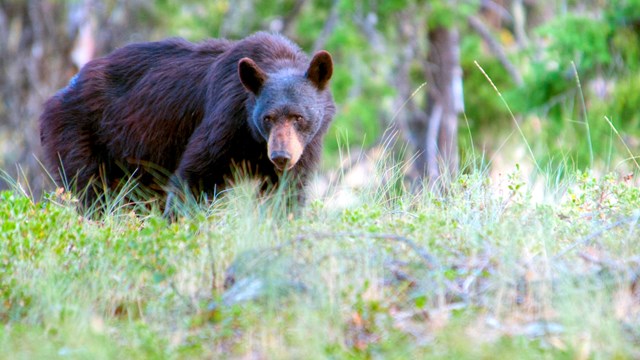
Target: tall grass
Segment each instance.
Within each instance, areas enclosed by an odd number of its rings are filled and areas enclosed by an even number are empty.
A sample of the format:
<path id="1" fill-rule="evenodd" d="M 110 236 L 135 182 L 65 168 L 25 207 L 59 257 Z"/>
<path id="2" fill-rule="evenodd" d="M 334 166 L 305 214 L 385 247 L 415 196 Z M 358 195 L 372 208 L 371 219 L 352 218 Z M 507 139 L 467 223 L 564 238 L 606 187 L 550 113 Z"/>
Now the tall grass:
<path id="1" fill-rule="evenodd" d="M 406 191 L 401 182 L 404 164 L 382 156 L 369 175 L 369 186 L 357 189 L 351 202 L 335 207 L 323 198 L 313 199 L 298 217 L 289 218 L 278 201 L 257 197 L 257 184 L 243 181 L 210 205 L 204 204 L 169 225 L 157 210 L 114 205 L 98 219 L 78 215 L 72 195 L 60 191 L 39 203 L 17 190 L 0 194 L 0 294 L 1 298 L 0 358 L 189 358 L 193 357 L 342 358 L 446 358 L 635 357 L 639 355 L 637 269 L 640 192 L 634 183 L 611 176 L 600 178 L 580 173 L 546 184 L 557 196 L 533 203 L 525 174 L 517 167 L 500 179 L 490 179 L 482 168 L 466 165 L 470 169 L 452 180 L 450 190 L 442 194 Z"/>

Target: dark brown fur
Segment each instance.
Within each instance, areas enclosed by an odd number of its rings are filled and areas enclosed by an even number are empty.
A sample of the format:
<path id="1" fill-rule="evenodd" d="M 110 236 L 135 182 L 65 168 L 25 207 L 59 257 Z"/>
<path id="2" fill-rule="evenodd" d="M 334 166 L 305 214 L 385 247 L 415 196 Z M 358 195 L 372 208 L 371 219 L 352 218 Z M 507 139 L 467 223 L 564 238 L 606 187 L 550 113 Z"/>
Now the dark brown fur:
<path id="1" fill-rule="evenodd" d="M 45 164 L 58 184 L 72 184 L 78 190 L 89 188 L 85 200 L 90 204 L 99 196 L 101 183 L 112 186 L 128 174 L 135 174 L 140 183 L 148 187 L 165 187 L 169 174 L 196 193 L 222 190 L 238 168 L 271 184 L 277 184 L 282 174 L 266 149 L 271 133 L 283 134 L 283 127 L 302 141 L 303 153 L 290 170 L 295 186 L 302 194 L 309 175 L 316 167 L 321 154 L 322 140 L 335 111 L 333 100 L 325 85 L 331 75 L 331 59 L 326 52 L 313 58 L 322 66 L 315 66 L 295 44 L 278 35 L 258 33 L 239 41 L 211 40 L 196 44 L 178 39 L 129 45 L 86 65 L 68 86 L 49 99 L 40 118 L 41 139 L 45 152 Z M 261 123 L 262 111 L 272 111 L 273 123 L 268 126 Z M 256 77 L 246 69 L 262 72 L 264 79 Z M 292 89 L 300 88 L 304 97 L 292 94 Z M 328 65 L 329 73 L 321 73 Z"/>

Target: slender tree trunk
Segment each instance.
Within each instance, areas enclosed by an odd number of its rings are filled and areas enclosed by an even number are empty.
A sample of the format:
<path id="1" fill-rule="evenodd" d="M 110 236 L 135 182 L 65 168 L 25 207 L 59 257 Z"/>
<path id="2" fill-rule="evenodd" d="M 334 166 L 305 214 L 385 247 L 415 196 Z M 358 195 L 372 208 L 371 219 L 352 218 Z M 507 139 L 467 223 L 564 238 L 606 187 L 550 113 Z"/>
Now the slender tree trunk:
<path id="1" fill-rule="evenodd" d="M 428 32 L 430 46 L 425 67 L 429 90 L 427 94 L 426 115 L 423 120 L 426 121 L 426 131 L 421 135 L 422 139 L 418 143 L 418 153 L 414 166 L 417 173 L 431 186 L 435 185 L 438 180 L 442 180 L 442 186 L 457 173 L 459 164 L 457 139 L 458 119 L 458 114 L 464 110 L 462 90 L 462 71 L 460 66 L 459 43 L 458 31 L 454 28 L 437 27 Z"/>

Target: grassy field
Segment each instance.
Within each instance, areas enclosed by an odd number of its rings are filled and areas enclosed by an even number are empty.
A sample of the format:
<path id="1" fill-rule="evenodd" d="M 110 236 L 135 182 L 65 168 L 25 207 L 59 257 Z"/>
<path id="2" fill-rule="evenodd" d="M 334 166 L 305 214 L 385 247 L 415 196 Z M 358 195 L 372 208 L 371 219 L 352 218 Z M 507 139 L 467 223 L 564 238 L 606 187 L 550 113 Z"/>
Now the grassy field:
<path id="1" fill-rule="evenodd" d="M 640 190 L 634 177 L 596 176 L 580 173 L 547 184 L 541 197 L 532 198 L 527 181 L 516 166 L 511 173 L 492 180 L 480 171 L 458 177 L 445 195 L 407 193 L 373 175 L 370 187 L 357 190 L 348 205 L 336 206 L 328 199 L 314 200 L 294 219 L 278 210 L 277 201 L 258 201 L 251 183 L 237 187 L 207 208 L 194 209 L 193 214 L 169 225 L 158 210 L 133 212 L 131 207 L 115 206 L 99 220 L 79 216 L 69 193 L 57 192 L 37 204 L 18 189 L 0 194 L 0 358 L 14 359 L 247 358 L 270 359 L 359 358 L 536 359 L 640 358 Z"/>

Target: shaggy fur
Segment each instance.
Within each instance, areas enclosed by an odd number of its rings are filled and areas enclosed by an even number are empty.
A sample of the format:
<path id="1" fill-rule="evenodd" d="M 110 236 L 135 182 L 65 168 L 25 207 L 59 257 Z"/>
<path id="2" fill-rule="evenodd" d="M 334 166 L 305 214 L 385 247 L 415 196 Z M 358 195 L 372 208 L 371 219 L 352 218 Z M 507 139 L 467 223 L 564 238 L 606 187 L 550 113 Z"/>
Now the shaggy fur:
<path id="1" fill-rule="evenodd" d="M 164 189 L 171 174 L 194 193 L 219 191 L 225 187 L 238 169 L 273 185 L 278 183 L 284 170 L 290 173 L 301 200 L 308 175 L 315 170 L 321 153 L 323 137 L 335 113 L 335 105 L 326 85 L 332 73 L 332 62 L 328 53 L 321 51 L 311 60 L 294 44 L 282 36 L 264 33 L 258 33 L 239 41 L 210 40 L 197 44 L 178 39 L 129 45 L 88 63 L 68 85 L 47 101 L 40 119 L 41 141 L 45 151 L 45 164 L 58 183 L 80 191 L 87 188 L 85 203 L 92 203 L 101 194 L 102 186 L 115 187 L 123 177 L 133 173 L 142 186 Z M 286 151 L 302 150 L 299 159 Z"/>

